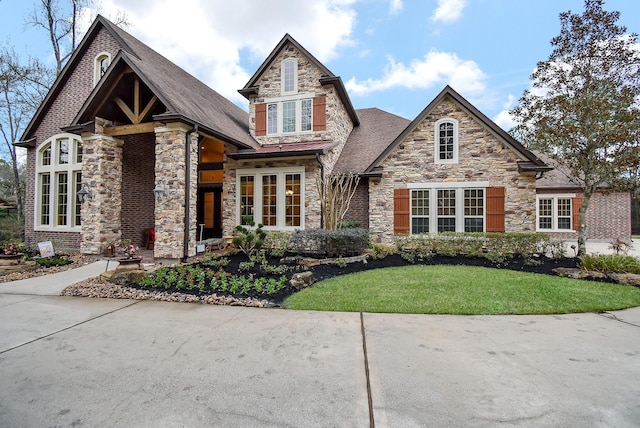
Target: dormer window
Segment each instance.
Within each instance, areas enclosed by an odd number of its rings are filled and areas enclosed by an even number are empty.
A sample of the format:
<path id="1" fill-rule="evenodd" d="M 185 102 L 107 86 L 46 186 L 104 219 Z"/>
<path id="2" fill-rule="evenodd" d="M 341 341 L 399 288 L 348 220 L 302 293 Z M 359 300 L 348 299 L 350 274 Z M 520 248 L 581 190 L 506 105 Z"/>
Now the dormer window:
<path id="1" fill-rule="evenodd" d="M 435 122 L 434 155 L 434 163 L 446 164 L 449 163 L 458 163 L 458 124 L 457 120 L 449 118 L 445 118 Z"/>
<path id="2" fill-rule="evenodd" d="M 281 65 L 281 94 L 293 94 L 298 92 L 298 64 L 297 59 L 292 58 L 283 61 Z"/>
<path id="3" fill-rule="evenodd" d="M 95 60 L 94 71 L 94 86 L 97 84 L 105 73 L 109 66 L 111 61 L 111 55 L 105 52 L 98 55 Z"/>

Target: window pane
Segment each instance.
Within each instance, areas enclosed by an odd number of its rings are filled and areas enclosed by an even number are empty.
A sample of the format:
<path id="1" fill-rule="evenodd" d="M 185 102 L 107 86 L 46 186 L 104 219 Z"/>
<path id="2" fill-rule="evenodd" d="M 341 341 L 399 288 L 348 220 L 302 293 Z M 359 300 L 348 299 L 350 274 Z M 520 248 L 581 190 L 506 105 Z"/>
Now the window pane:
<path id="1" fill-rule="evenodd" d="M 413 190 L 412 193 L 412 216 L 429 216 L 429 190 Z"/>
<path id="2" fill-rule="evenodd" d="M 81 226 L 81 205 L 79 202 L 77 197 L 72 198 L 73 202 L 75 215 L 75 219 L 74 226 Z M 81 188 L 81 172 L 75 172 L 75 195 Z"/>
<path id="3" fill-rule="evenodd" d="M 286 226 L 297 227 L 301 225 L 301 174 L 286 174 L 285 205 L 286 213 L 285 222 Z"/>
<path id="4" fill-rule="evenodd" d="M 483 195 L 484 192 L 483 189 L 468 189 L 464 191 L 464 204 L 465 202 L 464 212 L 465 216 L 483 216 L 483 204 L 484 200 Z"/>
<path id="5" fill-rule="evenodd" d="M 57 223 L 55 223 L 59 226 L 67 225 L 68 193 L 68 173 L 59 173 L 56 175 L 57 181 Z"/>
<path id="6" fill-rule="evenodd" d="M 295 92 L 295 69 L 296 65 L 295 61 L 286 61 L 283 66 L 284 80 L 283 84 L 284 86 L 284 92 Z"/>
<path id="7" fill-rule="evenodd" d="M 563 218 L 559 217 L 558 220 L 558 229 L 571 229 L 571 219 L 569 218 Z"/>
<path id="8" fill-rule="evenodd" d="M 412 219 L 412 229 L 411 234 L 428 233 L 429 231 L 429 218 L 427 217 L 415 217 L 413 218 Z"/>
<path id="9" fill-rule="evenodd" d="M 439 125 L 439 159 L 442 160 L 453 159 L 454 149 L 454 128 L 453 123 L 447 122 Z"/>
<path id="10" fill-rule="evenodd" d="M 105 56 L 100 58 L 99 63 L 99 76 L 102 77 L 105 73 L 110 63 L 110 60 L 108 56 Z"/>
<path id="11" fill-rule="evenodd" d="M 542 229 L 552 229 L 552 221 L 551 217 L 540 217 L 539 220 L 539 228 Z"/>
<path id="12" fill-rule="evenodd" d="M 69 162 L 69 140 L 67 139 L 61 139 L 59 140 L 58 141 L 58 164 L 68 164 Z"/>
<path id="13" fill-rule="evenodd" d="M 438 218 L 438 232 L 455 232 L 456 228 L 455 227 L 455 218 Z"/>
<path id="14" fill-rule="evenodd" d="M 42 151 L 42 164 L 43 166 L 47 166 L 51 165 L 51 148 L 50 144 L 47 148 Z"/>
<path id="15" fill-rule="evenodd" d="M 481 218 L 465 218 L 464 222 L 465 226 L 465 232 L 483 232 L 483 219 Z"/>
<path id="16" fill-rule="evenodd" d="M 438 216 L 455 216 L 455 190 L 438 190 L 438 197 L 437 201 L 438 209 Z"/>
<path id="17" fill-rule="evenodd" d="M 312 131 L 312 99 L 306 99 L 301 101 L 301 131 Z"/>
<path id="18" fill-rule="evenodd" d="M 240 218 L 241 224 L 246 224 L 243 217 L 248 216 L 253 218 L 254 208 L 254 176 L 240 176 Z"/>
<path id="19" fill-rule="evenodd" d="M 277 111 L 277 104 L 268 104 L 267 109 L 267 134 L 275 134 L 278 132 L 277 129 L 278 120 Z"/>
<path id="20" fill-rule="evenodd" d="M 40 177 L 41 203 L 40 210 L 41 213 L 40 222 L 43 225 L 50 225 L 50 199 L 51 185 L 50 180 L 51 178 L 49 174 L 41 174 Z"/>
<path id="21" fill-rule="evenodd" d="M 552 216 L 552 199 L 540 199 L 539 202 L 539 215 L 542 216 Z"/>
<path id="22" fill-rule="evenodd" d="M 570 217 L 571 215 L 571 199 L 567 198 L 559 198 L 557 201 L 557 215 L 560 217 Z"/>
<path id="23" fill-rule="evenodd" d="M 82 142 L 80 141 L 76 141 L 76 163 L 81 163 L 82 161 Z"/>
<path id="24" fill-rule="evenodd" d="M 283 113 L 283 132 L 295 132 L 296 128 L 296 101 L 290 101 L 282 103 Z"/>
<path id="25" fill-rule="evenodd" d="M 277 175 L 266 175 L 262 177 L 262 223 L 266 226 L 277 226 Z"/>

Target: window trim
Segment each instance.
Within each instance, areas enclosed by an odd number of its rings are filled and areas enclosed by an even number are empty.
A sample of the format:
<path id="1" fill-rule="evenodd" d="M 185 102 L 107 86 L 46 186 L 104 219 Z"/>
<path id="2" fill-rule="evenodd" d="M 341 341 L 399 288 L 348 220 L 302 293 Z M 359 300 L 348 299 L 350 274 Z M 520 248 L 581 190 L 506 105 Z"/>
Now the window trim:
<path id="1" fill-rule="evenodd" d="M 110 53 L 105 51 L 100 53 L 95 57 L 94 62 L 94 86 L 96 86 L 102 77 L 104 73 L 101 73 L 101 63 L 104 58 L 108 59 L 109 64 L 107 68 L 111 65 L 112 57 Z"/>
<path id="2" fill-rule="evenodd" d="M 569 193 L 565 194 L 536 194 L 536 232 L 575 232 L 574 228 L 573 209 L 573 200 L 578 196 L 574 193 Z M 570 227 L 567 229 L 562 229 L 558 228 L 558 199 L 569 199 L 570 201 L 569 206 L 571 211 L 569 216 L 570 222 Z M 540 228 L 540 200 L 548 200 L 552 200 L 552 204 L 551 208 L 552 212 L 552 228 L 549 229 L 545 228 Z"/>
<path id="3" fill-rule="evenodd" d="M 76 194 L 78 172 L 82 174 L 82 162 L 77 162 L 78 154 L 82 149 L 82 141 L 76 134 L 62 133 L 53 136 L 46 140 L 36 151 L 35 186 L 34 231 L 81 232 L 81 225 L 77 223 L 76 210 L 79 203 Z M 58 225 L 58 211 L 59 205 L 58 178 L 61 173 L 67 173 L 66 218 L 66 225 Z M 48 213 L 49 224 L 42 224 L 42 209 L 43 205 L 42 194 L 42 178 L 45 174 L 49 176 Z M 68 163 L 60 163 L 58 150 L 59 140 L 69 139 Z M 50 161 L 48 165 L 42 163 L 43 155 L 47 150 L 50 154 Z"/>
<path id="4" fill-rule="evenodd" d="M 306 196 L 305 177 L 306 172 L 304 167 L 282 167 L 280 168 L 262 168 L 240 169 L 236 169 L 236 195 L 235 199 L 236 205 L 236 224 L 241 224 L 241 201 L 242 195 L 240 191 L 241 181 L 241 177 L 253 176 L 254 189 L 253 196 L 254 206 L 253 218 L 257 225 L 262 222 L 262 177 L 265 176 L 277 175 L 276 189 L 276 226 L 264 226 L 264 230 L 291 231 L 305 229 L 305 200 Z M 286 174 L 300 174 L 300 226 L 286 226 Z"/>
<path id="5" fill-rule="evenodd" d="M 455 119 L 446 117 L 448 118 L 442 118 L 435 122 L 434 127 L 434 164 L 457 164 L 458 162 L 459 131 L 458 121 Z M 453 159 L 440 159 L 440 138 L 439 133 L 441 125 L 447 123 L 453 123 Z"/>

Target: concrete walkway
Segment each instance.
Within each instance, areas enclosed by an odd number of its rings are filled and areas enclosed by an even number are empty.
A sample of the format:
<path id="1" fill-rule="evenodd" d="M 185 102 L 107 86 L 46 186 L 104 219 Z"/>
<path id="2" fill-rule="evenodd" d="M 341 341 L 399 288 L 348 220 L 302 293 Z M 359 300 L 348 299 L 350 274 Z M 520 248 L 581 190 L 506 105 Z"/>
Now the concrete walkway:
<path id="1" fill-rule="evenodd" d="M 390 427 L 456 426 L 486 427 L 595 426 L 638 427 L 640 419 L 640 307 L 612 313 L 545 316 L 439 316 L 313 312 L 109 299 L 89 299 L 54 296 L 67 285 L 104 272 L 106 261 L 37 279 L 0 284 L 0 426 L 225 427 L 231 426 L 264 427 Z"/>

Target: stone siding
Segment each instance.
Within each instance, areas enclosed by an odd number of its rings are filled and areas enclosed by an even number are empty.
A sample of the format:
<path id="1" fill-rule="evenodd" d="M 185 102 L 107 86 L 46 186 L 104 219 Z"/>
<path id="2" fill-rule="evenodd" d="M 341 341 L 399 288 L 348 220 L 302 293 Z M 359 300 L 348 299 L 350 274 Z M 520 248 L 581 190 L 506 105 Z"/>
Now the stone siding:
<path id="1" fill-rule="evenodd" d="M 535 230 L 535 176 L 519 174 L 517 163 L 519 159 L 513 150 L 505 146 L 495 136 L 447 97 L 393 150 L 382 164 L 383 175 L 381 180 L 370 180 L 369 193 L 370 229 L 380 235 L 383 241 L 389 243 L 393 242 L 393 222 L 394 188 L 406 188 L 409 183 L 489 181 L 489 187 L 505 187 L 505 232 L 530 232 Z M 441 118 L 452 118 L 458 120 L 459 138 L 458 164 L 434 164 L 434 123 Z"/>
<path id="2" fill-rule="evenodd" d="M 324 159 L 325 167 L 330 171 L 335 163 L 347 139 L 353 128 L 352 122 L 333 85 L 320 86 L 319 80 L 322 76 L 322 72 L 305 56 L 292 45 L 287 44 L 256 83 L 258 87 L 258 95 L 251 97 L 249 106 L 250 120 L 250 134 L 262 145 L 317 141 L 334 141 L 340 144 L 335 148 Z M 276 98 L 281 97 L 281 65 L 282 61 L 289 58 L 298 58 L 298 93 L 309 93 L 316 97 L 326 97 L 326 130 L 308 133 L 273 137 L 264 136 L 255 137 L 255 104 L 265 103 L 265 98 Z"/>
<path id="3" fill-rule="evenodd" d="M 83 135 L 83 167 L 82 172 L 83 180 L 93 192 L 93 198 L 84 203 L 81 208 L 82 240 L 80 248 L 81 252 L 87 254 L 101 254 L 109 244 L 119 242 L 121 238 L 122 180 L 122 161 L 123 141 L 114 138 L 101 135 Z"/>
<path id="4" fill-rule="evenodd" d="M 53 95 L 53 100 L 41 122 L 34 124 L 33 133 L 26 137 L 36 137 L 36 145 L 38 146 L 51 137 L 61 133 L 60 128 L 69 125 L 93 89 L 94 71 L 94 61 L 96 56 L 102 52 L 109 52 L 114 58 L 121 46 L 107 31 L 101 29 L 91 44 L 86 46 L 86 50 L 74 68 L 68 71 L 67 78 L 60 87 L 59 91 Z M 35 171 L 37 147 L 27 150 L 25 205 L 25 240 L 30 243 L 50 240 L 72 250 L 78 250 L 80 246 L 80 233 L 66 232 L 34 231 L 36 169 Z"/>
<path id="5" fill-rule="evenodd" d="M 186 163 L 185 154 L 187 133 L 191 127 L 179 124 L 156 129 L 155 161 L 155 186 L 163 185 L 166 191 L 162 199 L 155 202 L 155 217 L 156 239 L 154 247 L 154 257 L 158 259 L 178 260 L 184 257 L 185 215 Z M 194 161 L 193 152 L 198 150 L 198 144 L 191 144 L 191 159 L 192 167 L 190 171 L 191 180 L 190 195 L 190 205 L 189 256 L 195 255 L 195 242 L 197 227 L 196 221 L 197 209 L 197 174 L 193 175 L 197 169 L 197 156 L 195 160 L 195 169 L 193 167 Z"/>

